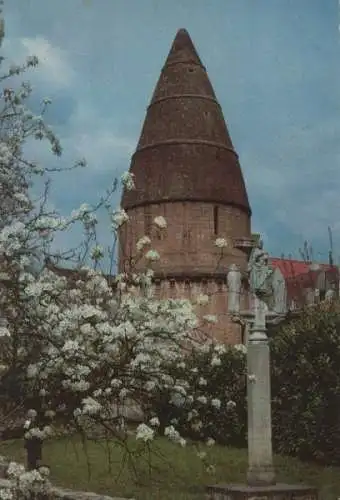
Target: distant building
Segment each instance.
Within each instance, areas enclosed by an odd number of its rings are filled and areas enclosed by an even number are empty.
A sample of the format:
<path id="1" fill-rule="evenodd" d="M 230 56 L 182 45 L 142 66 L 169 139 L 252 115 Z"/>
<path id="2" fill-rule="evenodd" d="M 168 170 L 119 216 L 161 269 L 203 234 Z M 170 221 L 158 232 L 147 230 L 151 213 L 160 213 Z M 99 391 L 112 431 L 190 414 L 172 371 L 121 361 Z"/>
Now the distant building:
<path id="1" fill-rule="evenodd" d="M 287 294 L 287 309 L 296 309 L 304 305 L 312 305 L 331 297 L 339 296 L 339 271 L 338 267 L 327 264 L 307 263 L 303 261 L 288 259 L 271 258 L 271 264 L 274 268 L 279 270 L 286 284 Z"/>

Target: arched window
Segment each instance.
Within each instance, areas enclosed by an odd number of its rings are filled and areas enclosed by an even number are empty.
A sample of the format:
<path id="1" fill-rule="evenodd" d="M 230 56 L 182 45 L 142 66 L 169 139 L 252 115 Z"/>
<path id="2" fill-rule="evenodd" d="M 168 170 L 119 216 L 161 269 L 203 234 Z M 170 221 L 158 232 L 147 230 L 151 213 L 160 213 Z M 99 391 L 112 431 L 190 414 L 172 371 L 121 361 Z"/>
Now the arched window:
<path id="1" fill-rule="evenodd" d="M 150 236 L 152 224 L 152 217 L 150 211 L 149 213 L 150 208 L 145 206 L 144 209 L 144 234 L 148 236 Z"/>

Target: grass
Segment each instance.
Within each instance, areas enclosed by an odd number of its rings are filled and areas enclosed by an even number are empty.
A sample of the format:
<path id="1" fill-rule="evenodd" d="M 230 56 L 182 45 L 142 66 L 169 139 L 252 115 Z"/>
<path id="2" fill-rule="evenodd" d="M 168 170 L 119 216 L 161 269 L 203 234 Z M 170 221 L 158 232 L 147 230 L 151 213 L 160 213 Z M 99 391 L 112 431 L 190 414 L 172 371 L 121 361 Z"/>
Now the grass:
<path id="1" fill-rule="evenodd" d="M 247 451 L 216 446 L 206 449 L 210 462 L 216 466 L 213 474 L 207 472 L 198 457 L 196 448 L 192 445 L 182 448 L 163 439 L 159 439 L 155 443 L 151 461 L 154 468 L 150 481 L 148 453 L 140 449 L 138 443 L 132 442 L 135 452 L 141 453 L 136 462 L 137 482 L 133 480 L 132 470 L 127 467 L 119 474 L 124 455 L 121 449 L 112 443 L 108 446 L 111 454 L 111 471 L 108 465 L 108 451 L 106 442 L 87 442 L 87 454 L 90 467 L 90 476 L 88 472 L 88 464 L 79 437 L 47 441 L 44 446 L 43 463 L 50 465 L 52 482 L 58 485 L 79 490 L 85 490 L 113 496 L 121 496 L 138 500 L 204 500 L 204 485 L 219 483 L 229 483 L 244 482 L 247 465 Z M 296 459 L 284 457 L 274 457 L 278 479 L 282 482 L 310 484 L 319 488 L 321 500 L 334 500 L 340 496 L 340 467 L 327 468 L 300 462 Z M 25 453 L 22 440 L 0 442 L 0 453 L 21 462 L 25 462 Z"/>

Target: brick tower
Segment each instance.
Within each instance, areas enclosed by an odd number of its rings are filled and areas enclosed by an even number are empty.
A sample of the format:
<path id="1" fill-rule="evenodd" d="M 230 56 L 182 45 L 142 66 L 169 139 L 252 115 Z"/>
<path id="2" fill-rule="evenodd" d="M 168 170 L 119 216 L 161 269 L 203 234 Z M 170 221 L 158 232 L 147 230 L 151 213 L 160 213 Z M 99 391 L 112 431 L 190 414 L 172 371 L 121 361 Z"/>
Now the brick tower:
<path id="1" fill-rule="evenodd" d="M 154 265 L 156 293 L 161 297 L 180 297 L 193 299 L 201 293 L 210 295 L 209 305 L 200 306 L 199 315 L 216 314 L 218 322 L 210 328 L 210 333 L 217 339 L 238 344 L 241 340 L 241 326 L 231 322 L 227 315 L 227 298 L 226 275 L 229 265 L 235 263 L 244 271 L 247 261 L 247 253 L 241 243 L 251 238 L 250 222 L 251 212 L 241 168 L 224 120 L 223 114 L 205 69 L 187 31 L 181 28 L 177 33 L 157 84 L 148 109 L 136 151 L 132 157 L 130 170 L 135 176 L 136 190 L 123 192 L 122 205 L 130 217 L 130 223 L 123 226 L 120 233 L 119 269 L 123 270 L 127 258 L 135 253 L 137 239 L 144 235 L 154 236 L 152 246 L 160 252 L 161 260 Z M 155 232 L 152 221 L 158 215 L 165 216 L 168 226 L 165 232 Z M 226 239 L 229 245 L 222 253 L 214 244 L 217 237 Z M 247 307 L 247 289 L 242 294 L 242 307 Z M 137 264 L 140 268 L 146 264 L 141 261 Z"/>

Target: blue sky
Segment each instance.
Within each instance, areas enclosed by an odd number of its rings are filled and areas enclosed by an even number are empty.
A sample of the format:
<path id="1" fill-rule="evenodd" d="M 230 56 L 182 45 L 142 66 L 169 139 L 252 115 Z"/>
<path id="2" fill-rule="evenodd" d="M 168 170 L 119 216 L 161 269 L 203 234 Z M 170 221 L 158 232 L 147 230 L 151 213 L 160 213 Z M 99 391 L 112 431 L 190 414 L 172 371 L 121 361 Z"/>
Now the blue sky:
<path id="1" fill-rule="evenodd" d="M 79 157 L 88 158 L 88 169 L 60 175 L 52 190 L 52 202 L 65 213 L 82 203 L 96 201 L 113 179 L 128 168 L 130 157 L 136 146 L 147 106 L 175 34 L 180 27 L 188 30 L 206 67 L 224 113 L 235 148 L 239 155 L 253 212 L 252 228 L 263 234 L 266 246 L 272 255 L 289 254 L 296 256 L 305 238 L 312 243 L 316 259 L 325 259 L 328 251 L 327 225 L 332 227 L 336 257 L 340 259 L 340 57 L 339 6 L 336 0 L 170 0 L 5 0 L 6 41 L 3 48 L 6 55 L 17 62 L 30 54 L 38 55 L 41 66 L 27 77 L 34 85 L 36 100 L 51 96 L 53 104 L 47 117 L 62 141 L 65 155 L 57 161 L 42 148 L 30 150 L 30 154 L 49 164 L 67 165 Z M 110 242 L 110 234 L 102 222 L 101 231 L 105 242 Z M 66 237 L 72 242 L 78 237 L 72 233 Z"/>

